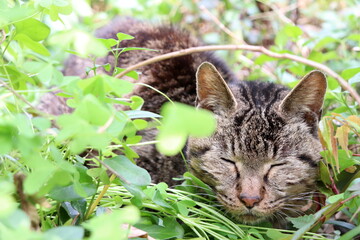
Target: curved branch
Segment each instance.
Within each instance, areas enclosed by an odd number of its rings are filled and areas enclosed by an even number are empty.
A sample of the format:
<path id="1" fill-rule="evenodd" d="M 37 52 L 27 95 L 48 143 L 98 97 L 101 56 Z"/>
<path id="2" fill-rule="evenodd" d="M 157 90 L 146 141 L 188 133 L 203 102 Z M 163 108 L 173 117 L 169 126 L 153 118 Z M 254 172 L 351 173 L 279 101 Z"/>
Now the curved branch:
<path id="1" fill-rule="evenodd" d="M 287 59 L 295 61 L 318 69 L 326 73 L 337 80 L 343 90 L 347 90 L 350 94 L 360 106 L 360 95 L 351 87 L 349 83 L 333 70 L 323 64 L 304 58 L 299 56 L 286 53 L 277 53 L 269 50 L 262 46 L 249 45 L 246 44 L 242 45 L 214 45 L 194 47 L 168 53 L 151 58 L 134 65 L 127 68 L 122 72 L 116 75 L 115 78 L 120 78 L 124 76 L 131 71 L 150 64 L 164 60 L 200 52 L 222 50 L 242 50 L 255 52 L 259 52 L 266 55 L 274 58 L 283 59 Z"/>

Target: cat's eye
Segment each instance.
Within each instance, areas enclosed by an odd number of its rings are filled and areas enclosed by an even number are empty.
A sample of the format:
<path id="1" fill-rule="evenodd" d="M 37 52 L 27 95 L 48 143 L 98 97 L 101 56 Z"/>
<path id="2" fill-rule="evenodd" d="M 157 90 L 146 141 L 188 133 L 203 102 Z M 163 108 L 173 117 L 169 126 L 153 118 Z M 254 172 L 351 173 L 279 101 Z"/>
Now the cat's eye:
<path id="1" fill-rule="evenodd" d="M 221 157 L 220 159 L 226 162 L 233 164 L 235 164 L 235 162 L 225 158 Z"/>
<path id="2" fill-rule="evenodd" d="M 278 163 L 270 165 L 270 166 L 267 172 L 264 177 L 264 181 L 267 182 L 268 182 L 268 178 L 270 171 L 274 168 L 278 166 L 281 166 L 287 164 L 284 162 L 280 163 Z"/>
<path id="3" fill-rule="evenodd" d="M 284 162 L 280 163 L 272 164 L 269 169 L 270 172 L 270 169 L 275 168 L 273 167 L 281 166 L 286 164 L 286 162 Z"/>

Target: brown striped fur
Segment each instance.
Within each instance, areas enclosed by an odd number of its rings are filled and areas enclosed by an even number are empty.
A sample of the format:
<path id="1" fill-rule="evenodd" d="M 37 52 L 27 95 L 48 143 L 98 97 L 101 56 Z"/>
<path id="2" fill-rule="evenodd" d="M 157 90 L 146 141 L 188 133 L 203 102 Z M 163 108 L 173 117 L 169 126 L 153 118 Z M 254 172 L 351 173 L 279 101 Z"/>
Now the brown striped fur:
<path id="1" fill-rule="evenodd" d="M 284 86 L 262 82 L 237 80 L 225 64 L 211 53 L 205 52 L 179 57 L 149 65 L 139 69 L 141 76 L 139 81 L 148 84 L 165 93 L 173 100 L 207 109 L 214 112 L 217 122 L 217 130 L 213 136 L 201 139 L 192 138 L 188 140 L 186 154 L 192 172 L 198 177 L 213 188 L 219 200 L 234 217 L 244 222 L 255 222 L 274 217 L 282 218 L 286 215 L 297 215 L 308 202 L 315 187 L 320 157 L 321 146 L 317 135 L 317 131 L 326 84 L 325 76 L 317 71 L 311 72 L 291 91 Z M 148 51 L 132 51 L 124 53 L 116 64 L 125 67 L 157 55 L 182 49 L 202 45 L 199 41 L 187 32 L 168 25 L 157 26 L 130 19 L 115 19 L 113 22 L 97 31 L 97 36 L 104 38 L 116 38 L 116 32 L 123 32 L 135 36 L 134 40 L 122 42 L 122 47 L 142 47 L 160 50 L 158 52 Z M 159 154 L 152 145 L 137 149 L 141 156 L 137 163 L 150 172 L 155 182 L 164 181 L 172 183 L 171 178 L 181 175 L 185 170 L 185 165 L 180 157 L 165 157 Z M 156 92 L 143 86 L 137 86 L 133 93 L 142 97 L 145 101 L 144 110 L 157 112 L 166 99 Z M 85 78 L 85 66 L 92 66 L 90 61 L 73 56 L 68 61 L 64 71 L 65 75 L 77 75 Z M 109 55 L 98 62 L 115 64 L 113 56 Z M 145 133 L 145 140 L 154 139 L 155 129 Z M 47 112 L 58 114 L 59 110 L 55 109 Z"/>

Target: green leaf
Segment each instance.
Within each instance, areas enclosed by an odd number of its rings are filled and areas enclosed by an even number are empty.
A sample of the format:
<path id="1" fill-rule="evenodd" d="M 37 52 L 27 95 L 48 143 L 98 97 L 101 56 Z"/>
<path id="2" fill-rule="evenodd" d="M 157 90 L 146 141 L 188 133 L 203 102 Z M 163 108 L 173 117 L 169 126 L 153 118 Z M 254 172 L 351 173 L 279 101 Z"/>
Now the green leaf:
<path id="1" fill-rule="evenodd" d="M 22 6 L 21 7 L 19 6 L 9 7 L 7 3 L 5 2 L 4 4 L 0 4 L 0 28 L 4 28 L 6 26 L 13 23 L 14 22 L 20 21 L 29 17 L 36 13 L 36 9 L 32 7 L 27 5 L 26 7 Z"/>
<path id="2" fill-rule="evenodd" d="M 49 239 L 68 240 L 79 240 L 83 239 L 84 235 L 84 230 L 82 227 L 76 226 L 61 226 L 59 227 L 58 227 L 50 229 L 44 233 L 44 239 Z"/>
<path id="3" fill-rule="evenodd" d="M 295 39 L 301 35 L 302 35 L 303 31 L 301 30 L 302 29 L 296 26 L 291 24 L 287 24 L 284 28 L 285 29 L 283 29 L 285 33 L 288 37 L 293 38 Z"/>
<path id="4" fill-rule="evenodd" d="M 355 34 L 357 33 L 353 34 L 350 34 L 347 38 L 348 40 L 352 40 L 355 41 L 360 42 L 360 34 Z"/>
<path id="5" fill-rule="evenodd" d="M 108 159 L 104 159 L 104 163 L 114 171 L 116 172 L 120 179 L 122 181 L 128 184 L 131 184 L 139 186 L 146 186 L 150 184 L 151 182 L 151 178 L 148 172 L 144 169 L 137 166 L 126 157 L 121 155 Z"/>
<path id="6" fill-rule="evenodd" d="M 266 235 L 273 240 L 290 240 L 291 238 L 291 236 L 287 234 L 281 233 L 279 230 L 275 229 L 269 229 L 268 231 L 267 229 Z"/>
<path id="7" fill-rule="evenodd" d="M 360 225 L 351 230 L 347 232 L 339 238 L 337 239 L 340 240 L 350 240 L 355 239 L 359 236 L 360 232 Z"/>
<path id="8" fill-rule="evenodd" d="M 119 41 L 125 40 L 129 40 L 134 39 L 134 37 L 130 35 L 123 33 L 120 32 L 116 34 L 117 37 Z"/>
<path id="9" fill-rule="evenodd" d="M 331 204 L 336 202 L 342 199 L 344 199 L 344 193 L 340 193 L 342 194 L 333 195 L 327 198 L 327 202 Z"/>
<path id="10" fill-rule="evenodd" d="M 123 96 L 125 94 L 129 93 L 133 90 L 134 84 L 129 82 L 129 81 L 124 80 L 108 76 L 106 76 L 105 79 L 108 86 L 108 91 L 114 93 L 119 97 Z"/>
<path id="11" fill-rule="evenodd" d="M 324 46 L 325 46 L 331 43 L 337 43 L 341 41 L 338 39 L 333 38 L 328 36 L 327 36 L 323 38 L 315 45 L 314 50 L 318 51 L 324 48 Z"/>
<path id="12" fill-rule="evenodd" d="M 161 116 L 157 114 L 151 112 L 138 110 L 127 110 L 129 111 L 124 111 L 126 114 L 130 119 L 139 118 L 161 118 Z"/>
<path id="13" fill-rule="evenodd" d="M 156 239 L 163 239 L 178 238 L 182 238 L 184 234 L 184 230 L 180 224 L 172 217 L 167 217 L 162 220 L 163 224 L 163 226 L 158 225 L 136 224 L 135 227 L 140 229 L 146 232 L 152 237 Z"/>
<path id="14" fill-rule="evenodd" d="M 93 218 L 86 222 L 82 224 L 83 226 L 91 232 L 89 239 L 90 240 L 117 239 L 127 239 L 128 229 L 121 226 L 126 223 L 132 225 L 136 223 L 140 218 L 140 214 L 139 210 L 135 207 L 131 206 L 127 206 L 127 207 L 116 210 L 108 214 L 103 214 Z"/>
<path id="15" fill-rule="evenodd" d="M 79 193 L 75 190 L 75 186 L 74 184 L 67 186 L 64 187 L 60 186 L 53 188 L 49 193 L 49 197 L 57 201 L 71 201 L 83 199 L 85 197 L 91 196 L 95 194 L 97 189 L 96 190 L 96 185 L 91 183 L 82 183 L 81 185 L 83 192 L 84 190 L 85 195 L 79 195 Z"/>
<path id="16" fill-rule="evenodd" d="M 119 79 L 106 75 L 96 75 L 96 76 L 89 78 L 83 80 L 78 82 L 78 86 L 82 89 L 83 89 L 84 94 L 92 94 L 98 98 L 103 101 L 104 100 L 106 95 L 111 92 L 115 93 L 118 97 L 120 97 L 125 94 L 130 93 L 133 89 L 133 84 L 127 81 Z"/>
<path id="17" fill-rule="evenodd" d="M 5 154 L 7 153 L 13 148 L 14 144 L 14 136 L 17 136 L 18 132 L 18 130 L 13 126 L 9 124 L 0 124 L 0 154 Z"/>
<path id="18" fill-rule="evenodd" d="M 148 122 L 142 119 L 137 119 L 133 120 L 133 123 L 135 127 L 137 130 L 141 130 L 145 129 L 148 125 Z"/>
<path id="19" fill-rule="evenodd" d="M 350 78 L 348 82 L 349 82 L 350 85 L 352 85 L 356 83 L 359 83 L 360 81 L 360 72 L 358 73 L 354 76 Z"/>
<path id="20" fill-rule="evenodd" d="M 276 35 L 275 40 L 275 44 L 281 48 L 283 48 L 287 42 L 288 40 L 288 38 L 284 32 L 285 31 L 279 31 Z"/>
<path id="21" fill-rule="evenodd" d="M 111 38 L 107 39 L 99 38 L 97 39 L 104 44 L 104 46 L 108 48 L 108 49 L 112 49 L 110 48 L 114 46 L 119 42 L 116 40 Z"/>
<path id="22" fill-rule="evenodd" d="M 53 62 L 32 61 L 26 61 L 23 66 L 24 70 L 32 75 L 35 75 L 37 79 L 38 79 L 44 84 L 48 86 L 50 85 L 61 84 L 63 79 L 63 76 L 61 72 L 55 67 L 55 63 Z"/>
<path id="23" fill-rule="evenodd" d="M 180 103 L 165 103 L 161 109 L 161 115 L 164 116 L 162 121 L 163 125 L 157 137 L 158 142 L 156 145 L 157 149 L 163 154 L 171 156 L 177 154 L 185 146 L 186 140 L 188 136 L 197 137 L 205 137 L 211 135 L 214 131 L 216 127 L 216 122 L 211 112 L 201 109 L 197 109 L 188 105 Z"/>
<path id="24" fill-rule="evenodd" d="M 360 192 L 360 178 L 357 178 L 352 181 L 347 189 L 347 191 L 358 192 Z"/>
<path id="25" fill-rule="evenodd" d="M 257 59 L 253 62 L 258 65 L 262 65 L 267 62 L 274 61 L 278 60 L 277 59 L 263 54 L 258 57 L 256 58 Z"/>
<path id="26" fill-rule="evenodd" d="M 94 96 L 89 94 L 84 97 L 79 105 L 74 112 L 74 114 L 90 123 L 95 125 L 100 126 L 104 125 L 109 119 L 111 115 L 111 112 L 98 101 Z"/>
<path id="27" fill-rule="evenodd" d="M 9 228 L 16 229 L 21 229 L 23 230 L 30 229 L 30 220 L 27 214 L 23 211 L 19 209 L 17 209 L 9 215 L 4 218 L 0 218 L 0 222 L 2 226 L 8 226 Z"/>
<path id="28" fill-rule="evenodd" d="M 122 48 L 121 53 L 123 53 L 129 51 L 139 50 L 146 51 L 158 51 L 158 50 L 146 48 L 136 47 L 128 47 L 126 48 Z"/>
<path id="29" fill-rule="evenodd" d="M 291 24 L 286 24 L 276 35 L 275 40 L 275 44 L 281 48 L 284 48 L 288 41 L 291 40 L 295 40 L 303 33 L 301 29 L 298 27 Z"/>
<path id="30" fill-rule="evenodd" d="M 144 100 L 141 97 L 137 96 L 133 96 L 129 99 L 131 100 L 130 108 L 133 110 L 140 110 L 143 104 L 144 104 Z"/>
<path id="31" fill-rule="evenodd" d="M 38 42 L 47 38 L 50 33 L 50 28 L 45 24 L 36 19 L 32 18 L 29 18 L 14 24 L 16 28 L 16 34 L 22 34 L 26 35 L 34 41 Z"/>
<path id="32" fill-rule="evenodd" d="M 125 142 L 127 143 L 125 144 L 135 144 L 140 142 L 142 138 L 143 137 L 138 135 L 136 136 L 128 137 Z"/>
<path id="33" fill-rule="evenodd" d="M 13 193 L 15 192 L 15 187 L 12 181 L 12 179 L 5 179 L 7 178 L 3 176 L 1 177 L 0 178 L 0 203 L 1 201 L 0 208 L 0 221 L 1 223 L 1 219 L 6 218 L 15 212 L 18 207 L 18 204 L 13 197 Z"/>
<path id="34" fill-rule="evenodd" d="M 139 76 L 137 72 L 135 71 L 130 71 L 130 72 L 125 74 L 125 76 L 131 77 L 132 78 L 136 80 L 138 80 Z M 116 67 L 114 73 L 116 75 L 126 70 L 124 68 Z"/>
<path id="35" fill-rule="evenodd" d="M 331 206 L 329 205 L 324 207 L 323 208 L 314 214 L 313 214 L 311 218 L 307 217 L 308 222 L 305 223 L 304 221 L 298 221 L 294 220 L 298 226 L 301 226 L 301 228 L 294 233 L 292 239 L 293 240 L 300 239 L 306 232 L 310 230 L 314 223 L 321 217 L 324 212 L 328 210 Z M 302 216 L 305 217 L 307 216 Z M 300 218 L 302 218 L 301 216 Z"/>
<path id="36" fill-rule="evenodd" d="M 82 31 L 75 31 L 73 32 L 67 33 L 70 34 L 70 39 L 68 39 L 72 42 L 75 49 L 79 54 L 81 56 L 87 57 L 88 55 L 92 54 L 99 57 L 104 56 L 108 53 L 108 51 L 106 47 L 99 39 L 97 39 L 90 34 L 86 32 Z"/>
<path id="37" fill-rule="evenodd" d="M 39 163 L 35 164 L 33 163 L 34 166 L 33 171 L 29 174 L 25 180 L 24 185 L 24 191 L 28 194 L 34 194 L 38 192 L 44 186 L 49 183 L 49 181 L 53 176 L 53 175 L 56 170 L 56 168 L 49 163 L 50 162 L 44 160 Z"/>
<path id="38" fill-rule="evenodd" d="M 26 84 L 29 83 L 34 84 L 34 83 L 33 79 L 28 76 L 28 75 L 24 73 L 19 71 L 20 69 L 13 66 L 2 66 L 4 67 L 0 68 L 0 77 L 7 79 L 9 79 L 10 82 L 11 80 L 11 86 L 16 90 L 23 90 L 27 89 L 27 88 Z"/>
<path id="39" fill-rule="evenodd" d="M 72 5 L 70 1 L 68 0 L 42 0 L 40 4 L 42 6 L 45 8 L 44 11 L 46 13 L 50 16 L 51 20 L 54 21 L 61 20 L 59 16 L 59 14 L 61 14 L 68 15 L 72 13 Z"/>
<path id="40" fill-rule="evenodd" d="M 188 216 L 189 210 L 188 208 L 191 208 L 197 205 L 196 204 L 194 201 L 186 200 L 182 200 L 178 202 L 177 201 L 176 206 L 180 214 L 184 216 Z"/>
<path id="41" fill-rule="evenodd" d="M 104 123 L 108 120 L 104 120 L 103 116 L 96 119 L 98 116 L 96 111 L 94 116 L 90 113 L 94 113 L 91 108 L 91 101 L 88 102 L 84 104 L 83 109 L 79 110 L 76 114 L 67 115 L 65 114 L 58 117 L 57 120 L 58 125 L 61 127 L 61 130 L 55 139 L 60 142 L 67 140 L 72 140 L 68 144 L 70 150 L 74 153 L 80 153 L 85 150 L 86 147 L 92 147 L 96 149 L 101 149 L 105 148 L 109 144 L 111 140 L 111 136 L 106 132 L 102 133 L 97 132 L 97 128 L 90 124 L 88 121 L 98 124 Z M 99 106 L 100 110 L 103 106 Z M 84 113 L 83 117 L 80 113 Z M 86 118 L 88 119 L 83 119 L 82 117 Z"/>
<path id="42" fill-rule="evenodd" d="M 314 215 L 312 214 L 308 215 L 306 215 L 299 217 L 294 218 L 288 217 L 287 219 L 292 223 L 295 228 L 299 229 L 301 228 L 310 222 L 314 219 Z"/>
<path id="43" fill-rule="evenodd" d="M 45 56 L 50 56 L 50 52 L 40 43 L 33 40 L 29 37 L 27 35 L 23 34 L 19 33 L 21 34 L 17 34 L 14 38 L 14 40 L 16 40 L 22 45 L 28 48 L 37 53 L 41 54 Z"/>
<path id="44" fill-rule="evenodd" d="M 85 199 L 80 199 L 75 201 L 69 202 L 65 202 L 61 203 L 61 206 L 64 211 L 69 215 L 67 216 L 64 215 L 66 214 L 62 214 L 61 218 L 62 217 L 64 221 L 67 221 L 69 216 L 72 220 L 73 218 L 73 223 L 76 224 L 82 222 L 85 216 L 87 203 Z"/>

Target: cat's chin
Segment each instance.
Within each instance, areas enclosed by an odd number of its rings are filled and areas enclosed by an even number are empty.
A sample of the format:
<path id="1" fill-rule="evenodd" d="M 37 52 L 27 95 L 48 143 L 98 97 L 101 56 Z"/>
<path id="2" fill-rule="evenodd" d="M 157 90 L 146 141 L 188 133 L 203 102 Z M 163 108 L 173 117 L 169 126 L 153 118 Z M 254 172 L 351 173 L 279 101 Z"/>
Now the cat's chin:
<path id="1" fill-rule="evenodd" d="M 240 221 L 246 224 L 253 224 L 261 222 L 265 220 L 267 218 L 263 217 L 256 216 L 252 214 L 243 214 L 245 215 L 241 215 L 237 217 L 239 221 Z"/>
<path id="2" fill-rule="evenodd" d="M 259 223 L 266 220 L 266 217 L 262 217 L 254 215 L 249 213 L 250 214 L 246 214 L 234 216 L 235 219 L 245 224 L 254 224 Z"/>

